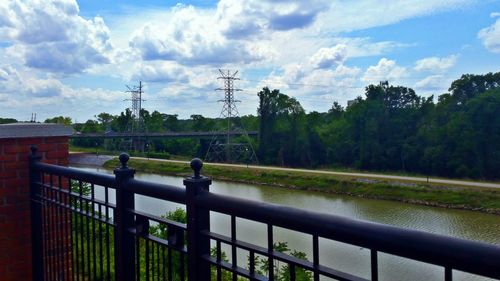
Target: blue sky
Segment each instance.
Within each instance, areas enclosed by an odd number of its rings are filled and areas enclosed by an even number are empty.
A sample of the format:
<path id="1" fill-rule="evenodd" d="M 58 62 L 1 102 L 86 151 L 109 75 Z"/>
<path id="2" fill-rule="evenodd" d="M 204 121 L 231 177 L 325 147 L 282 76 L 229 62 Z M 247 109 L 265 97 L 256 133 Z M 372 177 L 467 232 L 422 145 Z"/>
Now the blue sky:
<path id="1" fill-rule="evenodd" d="M 236 86 L 243 89 L 237 96 L 240 114 L 255 114 L 258 102 L 256 93 L 264 86 L 276 88 L 298 100 L 308 112 L 328 110 L 335 100 L 345 105 L 347 101 L 361 95 L 366 85 L 387 79 L 391 84 L 411 87 L 422 96 L 438 95 L 446 92 L 451 82 L 464 73 L 480 74 L 500 71 L 500 0 L 408 0 L 404 1 L 346 0 L 273 1 L 269 0 L 174 1 L 48 0 L 9 0 L 0 2 L 0 116 L 28 120 L 35 111 L 39 120 L 60 115 L 72 117 L 76 121 L 83 122 L 102 112 L 118 114 L 128 106 L 126 86 L 143 81 L 146 86 L 144 107 L 150 111 L 157 110 L 187 118 L 193 113 L 216 118 L 220 114 L 222 93 L 213 90 L 222 86 L 217 79 L 218 69 L 238 70 L 241 79 Z"/>

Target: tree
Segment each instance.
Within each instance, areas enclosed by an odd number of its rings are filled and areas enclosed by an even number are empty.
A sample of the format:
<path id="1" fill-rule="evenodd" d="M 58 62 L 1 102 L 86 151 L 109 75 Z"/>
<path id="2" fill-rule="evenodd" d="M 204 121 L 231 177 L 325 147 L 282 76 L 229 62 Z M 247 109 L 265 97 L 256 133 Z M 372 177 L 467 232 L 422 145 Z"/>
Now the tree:
<path id="1" fill-rule="evenodd" d="M 466 74 L 462 75 L 460 79 L 453 81 L 449 90 L 454 101 L 458 105 L 463 104 L 469 99 L 479 94 L 487 91 L 493 89 L 500 87 L 500 72 L 495 73 L 489 73 L 485 75 L 480 75 Z"/>
<path id="2" fill-rule="evenodd" d="M 17 123 L 18 121 L 16 119 L 12 118 L 0 118 L 0 124 L 2 124 Z"/>
<path id="3" fill-rule="evenodd" d="M 277 89 L 270 91 L 267 87 L 258 93 L 259 101 L 258 113 L 259 119 L 259 159 L 264 163 L 295 166 L 298 165 L 310 165 L 310 158 L 306 127 L 306 118 L 304 110 L 297 100 L 281 93 Z"/>
<path id="4" fill-rule="evenodd" d="M 115 116 L 108 113 L 103 112 L 95 116 L 100 124 L 101 124 L 102 129 L 105 131 L 108 131 L 112 128 L 110 127 L 112 122 L 115 117 Z"/>
<path id="5" fill-rule="evenodd" d="M 44 121 L 44 123 L 50 123 L 63 124 L 69 126 L 72 124 L 72 120 L 70 117 L 56 116 L 58 117 L 49 118 Z"/>
<path id="6" fill-rule="evenodd" d="M 131 131 L 134 118 L 130 109 L 126 108 L 125 112 L 121 112 L 120 115 L 113 119 L 112 124 L 112 128 L 114 131 L 121 132 Z"/>
<path id="7" fill-rule="evenodd" d="M 179 130 L 179 126 L 180 126 L 177 114 L 164 114 L 163 117 L 163 127 L 168 131 L 172 131 L 174 132 Z"/>

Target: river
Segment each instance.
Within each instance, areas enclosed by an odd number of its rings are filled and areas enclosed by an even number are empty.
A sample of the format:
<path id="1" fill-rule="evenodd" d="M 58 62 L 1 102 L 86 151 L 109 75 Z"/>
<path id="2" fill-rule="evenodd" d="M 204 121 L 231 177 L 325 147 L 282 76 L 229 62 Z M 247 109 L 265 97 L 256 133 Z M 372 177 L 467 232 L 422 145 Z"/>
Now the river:
<path id="1" fill-rule="evenodd" d="M 491 243 L 500 245 L 500 216 L 471 211 L 440 208 L 389 201 L 368 199 L 339 195 L 304 191 L 273 187 L 215 181 L 209 189 L 213 192 L 253 200 L 262 201 L 348 217 L 355 219 L 369 221 L 445 235 Z M 369 250 L 323 239 L 320 242 L 320 260 L 322 264 L 366 278 L 370 276 L 370 261 Z M 444 280 L 444 268 L 379 253 L 379 270 L 380 280 Z M 266 247 L 266 230 L 265 225 L 241 219 L 237 219 L 237 235 L 238 239 Z M 287 242 L 290 249 L 305 252 L 311 260 L 311 236 L 274 227 L 274 236 L 276 241 Z M 136 196 L 136 208 L 158 216 L 185 206 L 141 196 Z M 218 233 L 230 235 L 229 216 L 216 213 L 211 213 L 211 230 Z M 138 179 L 183 187 L 182 178 L 150 174 L 136 173 Z M 454 280 L 490 280 L 460 272 L 454 271 Z M 94 167 L 76 167 L 81 169 L 105 173 L 112 173 L 112 171 Z M 238 256 L 238 264 L 246 264 L 247 253 L 240 252 Z M 96 197 L 103 197 L 103 190 L 97 188 Z M 114 201 L 114 193 L 109 196 Z M 225 252 L 230 253 L 229 247 Z"/>

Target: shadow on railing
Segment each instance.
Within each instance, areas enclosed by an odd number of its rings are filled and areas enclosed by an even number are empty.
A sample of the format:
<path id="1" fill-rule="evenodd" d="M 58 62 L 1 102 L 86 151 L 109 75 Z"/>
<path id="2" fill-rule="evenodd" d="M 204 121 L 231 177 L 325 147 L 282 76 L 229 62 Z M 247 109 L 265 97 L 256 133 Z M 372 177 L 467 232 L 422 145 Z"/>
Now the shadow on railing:
<path id="1" fill-rule="evenodd" d="M 202 162 L 198 159 L 191 160 L 191 165 L 195 175 L 184 180 L 185 188 L 142 181 L 134 179 L 135 170 L 127 167 L 128 155 L 120 154 L 121 167 L 114 170 L 114 176 L 41 163 L 34 147 L 30 158 L 30 174 L 32 205 L 33 259 L 35 280 L 325 280 L 329 278 L 337 280 L 367 280 L 365 276 L 357 276 L 326 265 L 320 258 L 320 240 L 327 239 L 349 244 L 369 250 L 370 280 L 379 280 L 379 253 L 385 253 L 443 267 L 443 280 L 452 280 L 454 271 L 462 271 L 490 278 L 500 279 L 500 247 L 488 244 L 362 221 L 271 204 L 235 198 L 208 192 L 211 180 L 201 175 Z M 135 210 L 134 195 L 141 195 L 186 205 L 186 221 L 180 222 Z M 277 227 L 309 235 L 312 248 L 312 258 L 302 255 L 281 253 L 276 247 L 277 243 L 272 234 Z M 267 240 L 265 248 L 242 240 L 236 235 L 236 219 L 245 219 L 265 225 Z M 230 235 L 221 235 L 210 230 L 210 211 L 230 216 Z M 242 265 L 241 252 L 248 253 Z M 321 248 L 321 252 L 336 250 Z M 223 248 L 230 250 L 229 254 L 224 253 Z M 117 198 L 114 204 L 110 197 Z"/>

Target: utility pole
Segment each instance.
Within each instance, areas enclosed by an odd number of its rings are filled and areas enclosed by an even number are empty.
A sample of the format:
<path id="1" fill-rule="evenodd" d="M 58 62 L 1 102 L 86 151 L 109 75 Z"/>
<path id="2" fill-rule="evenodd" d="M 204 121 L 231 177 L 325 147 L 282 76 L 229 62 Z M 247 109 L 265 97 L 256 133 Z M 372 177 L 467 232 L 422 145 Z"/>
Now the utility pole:
<path id="1" fill-rule="evenodd" d="M 250 142 L 249 137 L 240 120 L 236 120 L 239 116 L 236 103 L 241 101 L 235 99 L 234 92 L 243 90 L 234 87 L 235 81 L 240 80 L 237 76 L 238 71 L 231 73 L 228 69 L 226 73 L 223 70 L 219 69 L 220 76 L 216 78 L 219 80 L 223 80 L 224 87 L 215 89 L 217 91 L 224 91 L 224 99 L 218 101 L 223 102 L 223 106 L 219 118 L 225 118 L 227 123 L 227 127 L 225 144 L 220 144 L 215 135 L 213 136 L 205 158 L 206 161 L 224 161 L 230 163 L 234 161 L 238 161 L 257 162 L 256 154 Z M 238 132 L 239 129 L 246 138 L 247 143 L 236 143 L 232 142 L 232 134 Z M 221 155 L 224 151 L 225 160 Z M 233 124 L 237 121 L 241 124 Z"/>

